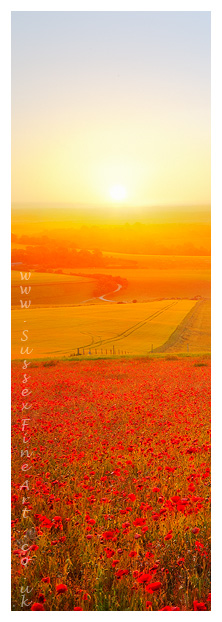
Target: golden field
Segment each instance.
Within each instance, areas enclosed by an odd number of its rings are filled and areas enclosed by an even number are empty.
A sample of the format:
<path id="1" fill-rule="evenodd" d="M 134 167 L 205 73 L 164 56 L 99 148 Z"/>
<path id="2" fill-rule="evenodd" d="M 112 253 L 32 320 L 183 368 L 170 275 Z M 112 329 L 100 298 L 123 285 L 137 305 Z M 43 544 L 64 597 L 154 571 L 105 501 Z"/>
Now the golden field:
<path id="1" fill-rule="evenodd" d="M 191 310 L 165 343 L 156 350 L 159 352 L 164 352 L 181 353 L 187 351 L 191 353 L 211 352 L 211 300 L 200 300 Z"/>
<path id="2" fill-rule="evenodd" d="M 79 276 L 64 274 L 42 273 L 32 272 L 30 280 L 26 282 L 21 281 L 20 271 L 14 270 L 12 272 L 12 296 L 11 300 L 12 304 L 12 308 L 20 306 L 20 298 L 29 300 L 30 298 L 31 300 L 32 307 L 59 306 L 81 303 L 84 299 L 93 296 L 93 290 L 95 286 L 95 281 L 92 279 Z M 24 286 L 30 286 L 31 290 L 28 296 L 21 295 L 20 289 L 20 285 Z"/>
<path id="3" fill-rule="evenodd" d="M 12 311 L 12 359 L 22 358 L 20 354 L 20 346 L 33 348 L 32 358 L 57 357 L 70 356 L 79 348 L 85 348 L 85 354 L 97 350 L 97 354 L 109 354 L 114 345 L 116 354 L 119 350 L 134 355 L 146 355 L 151 351 L 151 347 L 156 348 L 164 343 L 196 303 L 190 300 L 163 300 L 154 302 L 122 305 L 105 303 L 98 306 L 96 305 L 34 309 L 17 309 Z M 25 328 L 29 330 L 27 341 L 21 343 L 22 332 Z"/>

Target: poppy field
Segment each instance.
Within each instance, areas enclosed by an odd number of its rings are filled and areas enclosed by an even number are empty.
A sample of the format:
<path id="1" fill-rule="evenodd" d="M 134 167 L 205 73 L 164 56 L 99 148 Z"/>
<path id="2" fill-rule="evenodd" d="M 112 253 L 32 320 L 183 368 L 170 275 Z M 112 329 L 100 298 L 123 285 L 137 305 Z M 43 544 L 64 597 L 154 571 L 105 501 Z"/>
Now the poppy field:
<path id="1" fill-rule="evenodd" d="M 31 409 L 25 414 L 27 422 L 22 430 L 22 384 L 24 375 L 21 361 L 12 364 L 12 610 L 21 610 L 21 599 L 25 589 L 26 610 L 55 611 L 210 611 L 210 363 L 208 358 L 192 357 L 177 358 L 172 356 L 164 358 L 32 362 L 28 369 Z M 27 439 L 26 458 L 24 454 L 24 434 Z"/>

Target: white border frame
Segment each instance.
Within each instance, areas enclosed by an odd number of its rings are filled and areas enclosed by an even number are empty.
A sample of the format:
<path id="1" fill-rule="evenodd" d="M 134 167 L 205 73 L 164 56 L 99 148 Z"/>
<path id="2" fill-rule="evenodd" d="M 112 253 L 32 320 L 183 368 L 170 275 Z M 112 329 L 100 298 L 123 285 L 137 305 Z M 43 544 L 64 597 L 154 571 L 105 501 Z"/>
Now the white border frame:
<path id="1" fill-rule="evenodd" d="M 213 264 L 212 271 L 212 389 L 212 440 L 213 444 L 212 461 L 213 508 L 212 515 L 212 611 L 207 613 L 216 621 L 220 619 L 221 611 L 220 593 L 221 585 L 221 510 L 220 506 L 221 486 L 219 457 L 221 453 L 220 431 L 221 427 L 221 412 L 219 412 L 220 395 L 221 333 L 221 287 L 220 280 L 221 216 L 222 203 L 221 198 L 221 160 L 220 149 L 222 140 L 221 123 L 222 100 L 221 93 L 221 69 L 222 47 L 221 43 L 222 11 L 220 0 L 198 0 L 188 1 L 175 0 L 137 1 L 129 0 L 96 1 L 90 0 L 73 1 L 67 0 L 23 1 L 3 2 L 0 21 L 1 71 L 1 79 L 2 85 L 0 103 L 1 142 L 0 155 L 2 216 L 1 223 L 2 278 L 1 283 L 2 297 L 1 312 L 2 322 L 1 379 L 3 379 L 2 392 L 2 438 L 4 438 L 4 446 L 1 451 L 3 483 L 1 517 L 5 520 L 1 530 L 3 551 L 1 557 L 1 567 L 5 583 L 1 583 L 2 607 L 5 620 L 12 614 L 14 619 L 24 612 L 11 612 L 10 575 L 10 499 L 9 494 L 10 452 L 10 428 L 9 424 L 10 400 L 10 221 L 10 178 L 11 174 L 10 151 L 11 121 L 10 117 L 11 77 L 11 11 L 211 11 L 212 53 L 212 186 L 212 238 L 213 242 L 212 255 Z M 90 612 L 90 622 L 98 622 L 96 617 L 108 616 L 110 622 L 116 618 L 136 620 L 136 616 L 147 616 L 147 612 Z M 77 620 L 85 621 L 89 613 L 57 612 L 37 612 L 37 616 L 56 613 L 60 620 L 65 614 L 76 615 Z M 183 621 L 196 612 L 175 612 L 174 618 L 175 622 L 182 616 Z M 160 619 L 161 612 L 148 612 L 156 614 L 156 619 Z M 25 611 L 26 619 L 33 613 Z M 206 617 L 206 612 L 198 612 L 198 619 L 201 614 Z M 167 617 L 170 613 L 165 612 Z"/>

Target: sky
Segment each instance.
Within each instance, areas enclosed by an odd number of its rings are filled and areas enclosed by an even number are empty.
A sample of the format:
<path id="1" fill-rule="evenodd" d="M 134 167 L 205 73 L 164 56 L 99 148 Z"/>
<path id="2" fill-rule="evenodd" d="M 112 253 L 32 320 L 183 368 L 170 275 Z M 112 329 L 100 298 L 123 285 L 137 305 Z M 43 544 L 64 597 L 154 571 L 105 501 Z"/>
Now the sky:
<path id="1" fill-rule="evenodd" d="M 105 210 L 157 206 L 207 206 L 210 202 L 210 12 L 138 12 L 134 11 L 112 12 L 21 12 L 12 12 L 12 201 L 20 203 L 71 203 L 90 206 L 101 206 Z"/>

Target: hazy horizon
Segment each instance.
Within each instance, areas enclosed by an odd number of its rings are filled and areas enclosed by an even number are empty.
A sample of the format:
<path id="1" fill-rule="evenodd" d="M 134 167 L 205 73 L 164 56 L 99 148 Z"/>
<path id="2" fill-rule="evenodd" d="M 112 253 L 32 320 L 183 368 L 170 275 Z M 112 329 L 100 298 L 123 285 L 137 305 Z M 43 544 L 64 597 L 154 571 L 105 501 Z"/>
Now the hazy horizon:
<path id="1" fill-rule="evenodd" d="M 12 225 L 15 220 L 16 216 L 24 214 L 30 218 L 35 215 L 46 220 L 50 217 L 54 222 L 59 218 L 66 220 L 71 218 L 74 221 L 88 223 L 94 222 L 101 223 L 107 223 L 115 221 L 116 223 L 133 222 L 139 222 L 143 223 L 152 222 L 168 223 L 173 222 L 181 223 L 186 222 L 205 222 L 210 223 L 211 219 L 211 205 L 187 206 L 179 206 L 179 209 L 174 206 L 158 206 L 148 207 L 136 206 L 138 207 L 127 206 L 123 209 L 117 205 L 112 209 L 108 209 L 108 206 L 101 206 L 89 204 L 55 202 L 29 203 L 12 203 Z"/>

